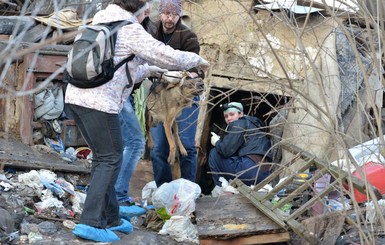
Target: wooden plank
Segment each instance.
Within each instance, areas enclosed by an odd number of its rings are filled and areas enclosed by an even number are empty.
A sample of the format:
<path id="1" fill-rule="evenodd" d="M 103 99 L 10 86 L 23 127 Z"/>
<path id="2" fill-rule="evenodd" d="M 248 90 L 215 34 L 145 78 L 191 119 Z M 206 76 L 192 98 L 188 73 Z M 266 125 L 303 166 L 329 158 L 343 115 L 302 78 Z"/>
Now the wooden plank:
<path id="1" fill-rule="evenodd" d="M 266 234 L 249 236 L 245 237 L 241 237 L 230 239 L 225 240 L 211 239 L 200 239 L 200 245 L 238 245 L 265 244 L 282 242 L 286 242 L 290 240 L 290 234 L 287 232 L 282 232 L 284 233 Z"/>
<path id="2" fill-rule="evenodd" d="M 75 161 L 70 163 L 62 159 L 58 154 L 54 153 L 42 153 L 32 148 L 27 145 L 23 144 L 18 140 L 14 138 L 9 137 L 7 138 L 0 138 L 0 162 L 6 166 L 19 169 L 48 169 L 53 171 L 74 172 L 88 174 L 90 173 L 90 169 L 85 167 L 82 161 Z"/>
<path id="3" fill-rule="evenodd" d="M 25 42 L 29 42 L 34 43 L 40 41 L 44 36 L 47 40 L 47 35 L 53 31 L 53 30 L 54 29 L 49 26 L 38 24 L 31 28 L 30 30 L 26 31 L 25 35 L 23 37 L 22 41 Z"/>
<path id="4" fill-rule="evenodd" d="M 52 171 L 69 172 L 73 172 L 85 174 L 89 174 L 90 170 L 86 168 L 82 165 L 75 164 L 69 164 L 66 162 L 62 164 L 56 164 L 48 162 L 37 161 L 29 160 L 5 159 L 0 159 L 0 163 L 3 164 L 8 167 L 19 169 L 30 169 L 28 170 L 37 169 L 47 169 Z"/>
<path id="5" fill-rule="evenodd" d="M 228 239 L 241 236 L 253 235 L 271 233 L 276 233 L 284 231 L 281 227 L 258 210 L 252 205 L 248 199 L 241 195 L 227 195 L 216 198 L 210 197 L 203 197 L 198 199 L 196 203 L 196 220 L 198 231 L 198 235 L 199 239 L 210 238 Z"/>
<path id="6" fill-rule="evenodd" d="M 11 35 L 6 35 L 0 34 L 0 40 L 8 40 L 10 36 Z"/>
<path id="7" fill-rule="evenodd" d="M 66 57 L 69 51 L 72 47 L 71 45 L 52 45 L 48 44 L 39 48 L 39 53 L 42 54 L 46 53 L 55 54 L 59 55 L 61 53 L 62 55 Z M 17 48 L 20 49 L 26 49 L 31 48 L 37 46 L 35 43 L 25 42 L 24 42 L 17 43 Z M 2 50 L 11 45 L 14 45 L 14 42 L 11 40 L 0 40 L 0 50 Z M 74 35 L 71 33 L 67 33 L 72 35 Z M 19 58 L 22 56 L 18 57 Z"/>
<path id="8" fill-rule="evenodd" d="M 334 213 L 329 213 L 325 215 L 321 215 L 313 217 L 307 219 L 302 221 L 302 224 L 307 227 L 310 232 L 314 233 L 317 238 L 318 242 L 317 244 L 322 245 L 326 245 L 335 244 L 337 239 L 340 235 L 345 221 L 345 215 L 338 212 L 332 212 Z M 307 244 L 303 239 L 302 244 Z"/>
<path id="9" fill-rule="evenodd" d="M 250 91 L 280 95 L 285 95 L 285 89 L 290 89 L 288 88 L 289 82 L 286 80 L 280 80 L 273 83 L 271 79 L 261 78 L 257 78 L 253 76 L 249 78 L 250 80 L 243 79 L 240 77 L 238 77 L 231 72 L 225 74 L 213 68 L 213 75 L 207 78 L 209 81 L 211 87 L 224 88 L 237 90 Z"/>

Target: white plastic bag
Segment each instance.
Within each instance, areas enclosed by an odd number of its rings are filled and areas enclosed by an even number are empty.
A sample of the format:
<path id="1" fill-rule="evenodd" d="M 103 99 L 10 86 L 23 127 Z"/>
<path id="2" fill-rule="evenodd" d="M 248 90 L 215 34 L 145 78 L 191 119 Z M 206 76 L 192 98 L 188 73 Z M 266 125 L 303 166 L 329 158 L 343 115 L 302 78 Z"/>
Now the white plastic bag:
<path id="1" fill-rule="evenodd" d="M 197 184 L 185 179 L 181 178 L 181 179 L 174 180 L 169 183 L 165 183 L 160 186 L 154 193 L 152 199 L 153 204 L 156 209 L 165 208 L 168 214 L 172 216 L 175 215 L 188 216 L 195 211 L 195 201 L 201 193 L 201 188 Z"/>
<path id="2" fill-rule="evenodd" d="M 168 234 L 169 235 L 178 242 L 192 242 L 198 244 L 199 244 L 199 241 L 197 235 L 197 230 L 196 226 L 193 225 L 190 218 L 185 216 L 173 216 L 168 220 L 166 221 L 162 228 L 159 232 L 159 234 L 164 235 Z"/>
<path id="3" fill-rule="evenodd" d="M 220 176 L 219 181 L 222 183 L 221 186 L 215 186 L 213 190 L 212 191 L 211 196 L 213 197 L 217 197 L 222 195 L 235 194 L 239 194 L 239 191 L 235 188 L 229 184 L 229 183 L 225 178 L 221 177 Z"/>
<path id="4" fill-rule="evenodd" d="M 372 201 L 365 203 L 366 207 L 366 219 L 369 223 L 373 223 L 376 224 L 379 220 L 378 213 L 375 208 L 373 201 Z M 384 215 L 385 213 L 385 200 L 383 199 L 377 201 L 382 215 Z"/>
<path id="5" fill-rule="evenodd" d="M 155 181 L 151 181 L 144 186 L 142 190 L 142 206 L 145 207 L 151 204 L 151 202 L 153 194 L 157 188 Z"/>
<path id="6" fill-rule="evenodd" d="M 75 195 L 71 195 L 70 198 L 70 200 L 72 204 L 72 210 L 76 213 L 82 213 L 83 208 L 86 197 L 86 194 L 78 191 L 75 191 Z"/>

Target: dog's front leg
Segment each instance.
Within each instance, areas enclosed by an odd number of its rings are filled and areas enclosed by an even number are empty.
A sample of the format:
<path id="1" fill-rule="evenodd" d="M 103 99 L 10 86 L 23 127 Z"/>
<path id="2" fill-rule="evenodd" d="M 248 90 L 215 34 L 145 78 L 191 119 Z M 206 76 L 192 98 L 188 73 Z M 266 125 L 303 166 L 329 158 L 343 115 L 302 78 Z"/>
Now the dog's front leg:
<path id="1" fill-rule="evenodd" d="M 153 140 L 151 132 L 152 122 L 153 124 L 152 120 L 152 117 L 150 116 L 150 112 L 146 111 L 146 122 L 145 127 L 146 125 L 147 141 L 147 147 L 148 145 L 149 149 L 153 149 L 154 143 L 153 145 Z"/>
<path id="2" fill-rule="evenodd" d="M 187 156 L 187 152 L 182 143 L 179 136 L 179 131 L 177 123 L 174 120 L 173 127 L 173 131 L 175 135 L 175 140 L 181 154 L 185 156 Z"/>
<path id="3" fill-rule="evenodd" d="M 170 118 L 166 118 L 166 120 L 163 125 L 165 130 L 166 137 L 169 144 L 169 151 L 168 162 L 172 165 L 173 165 L 175 161 L 176 151 L 176 147 L 173 135 L 172 134 L 172 128 L 171 128 L 174 121 L 174 118 L 168 117 Z"/>

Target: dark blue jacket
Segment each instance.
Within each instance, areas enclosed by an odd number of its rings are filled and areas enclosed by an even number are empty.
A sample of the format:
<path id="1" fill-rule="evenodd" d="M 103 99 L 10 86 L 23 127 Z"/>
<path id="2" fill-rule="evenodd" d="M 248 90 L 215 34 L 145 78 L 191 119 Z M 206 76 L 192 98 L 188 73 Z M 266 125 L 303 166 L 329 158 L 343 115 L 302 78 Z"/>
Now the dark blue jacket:
<path id="1" fill-rule="evenodd" d="M 271 159 L 272 159 L 271 152 L 271 143 L 270 139 L 262 127 L 264 126 L 262 122 L 257 118 L 249 116 L 245 116 L 235 121 L 231 122 L 226 129 L 226 133 L 222 140 L 220 140 L 216 143 L 215 147 L 217 151 L 222 157 L 227 158 L 234 156 L 259 155 L 264 156 L 269 150 L 269 153 L 265 156 Z"/>

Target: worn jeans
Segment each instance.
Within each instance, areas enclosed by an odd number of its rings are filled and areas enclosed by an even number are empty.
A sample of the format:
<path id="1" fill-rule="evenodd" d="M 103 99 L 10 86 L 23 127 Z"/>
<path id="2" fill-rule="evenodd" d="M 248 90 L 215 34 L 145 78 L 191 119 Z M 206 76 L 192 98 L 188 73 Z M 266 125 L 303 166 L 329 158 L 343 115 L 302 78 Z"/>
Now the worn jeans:
<path id="1" fill-rule="evenodd" d="M 208 161 L 210 169 L 212 173 L 212 178 L 215 185 L 221 186 L 221 182 L 219 181 L 219 177 L 224 177 L 228 181 L 231 179 L 235 179 L 238 175 L 238 179 L 242 180 L 244 184 L 249 185 L 254 185 L 260 182 L 270 175 L 270 171 L 263 172 L 259 170 L 255 162 L 249 158 L 245 156 L 241 157 L 239 156 L 235 156 L 227 158 L 223 158 L 213 147 L 210 152 Z"/>
<path id="2" fill-rule="evenodd" d="M 129 183 L 138 163 L 138 162 L 144 151 L 145 145 L 145 140 L 137 117 L 133 108 L 133 99 L 130 95 L 130 99 L 126 101 L 124 105 L 122 110 L 119 115 L 121 127 L 123 144 L 124 149 L 123 152 L 123 159 L 120 172 L 117 180 L 115 186 L 116 193 L 118 202 L 122 202 L 127 201 L 129 189 Z"/>
<path id="3" fill-rule="evenodd" d="M 180 139 L 187 152 L 187 156 L 180 155 L 180 162 L 181 178 L 196 182 L 197 162 L 197 151 L 195 145 L 195 139 L 197 124 L 197 120 L 199 112 L 199 96 L 194 98 L 195 103 L 193 103 L 192 107 L 183 109 L 181 115 L 176 120 L 178 126 Z M 169 153 L 169 147 L 162 122 L 151 128 L 151 132 L 153 140 L 154 146 L 150 153 L 152 163 L 153 167 L 154 179 L 158 187 L 162 185 L 163 183 L 172 181 L 172 172 L 171 167 L 167 160 Z"/>
<path id="4" fill-rule="evenodd" d="M 93 156 L 92 162 L 90 183 L 80 219 L 79 223 L 99 228 L 105 228 L 107 225 L 119 220 L 119 207 L 115 192 L 114 186 L 119 173 L 122 157 L 123 149 L 119 118 L 117 114 L 111 114 L 70 104 L 66 104 L 89 147 L 91 148 Z"/>

